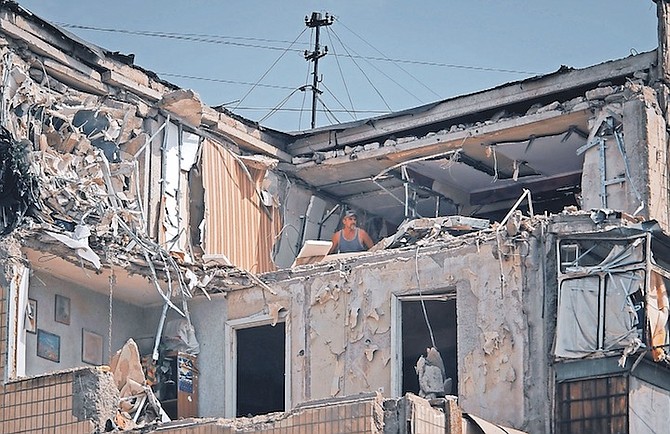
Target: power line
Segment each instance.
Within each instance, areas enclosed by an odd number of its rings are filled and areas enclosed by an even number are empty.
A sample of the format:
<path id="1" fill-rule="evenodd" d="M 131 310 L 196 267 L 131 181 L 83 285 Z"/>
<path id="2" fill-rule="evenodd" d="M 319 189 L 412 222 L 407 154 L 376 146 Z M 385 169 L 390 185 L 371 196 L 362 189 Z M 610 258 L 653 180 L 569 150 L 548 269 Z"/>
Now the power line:
<path id="1" fill-rule="evenodd" d="M 283 51 L 281 55 L 276 59 L 268 69 L 257 81 L 249 90 L 239 101 L 237 105 L 232 109 L 235 110 L 239 107 L 240 103 L 244 101 L 246 98 L 258 85 L 267 75 L 289 50 L 293 44 L 287 48 L 287 49 Z M 293 42 L 294 44 L 307 29 L 303 29 L 303 30 L 295 39 Z"/>
<path id="2" fill-rule="evenodd" d="M 170 32 L 161 32 L 138 30 L 117 29 L 78 25 L 63 23 L 55 23 L 62 27 L 67 28 L 125 34 L 142 36 L 146 36 L 195 42 L 201 42 L 236 46 L 250 48 L 260 48 L 280 51 L 284 51 L 286 48 L 272 46 L 227 41 L 223 39 L 255 40 L 266 42 L 284 43 L 284 41 L 277 41 L 259 38 L 231 37 L 227 36 L 205 35 L 176 33 Z M 301 52 L 303 51 L 296 48 L 290 51 Z M 291 43 L 287 41 L 285 43 Z"/>
<path id="3" fill-rule="evenodd" d="M 374 50 L 385 58 L 389 59 L 385 54 L 371 44 L 370 42 L 363 38 L 347 26 L 337 17 L 336 18 L 337 22 L 354 35 Z M 431 88 L 425 84 L 420 80 L 401 66 L 394 63 L 394 65 L 404 72 L 422 86 L 438 98 L 442 97 Z"/>
<path id="4" fill-rule="evenodd" d="M 144 31 L 105 28 L 77 25 L 65 23 L 56 23 L 62 27 L 97 31 L 155 37 L 189 41 L 190 42 L 200 42 L 229 45 L 250 48 L 256 48 L 280 51 L 290 51 L 300 53 L 304 52 L 300 49 L 286 48 L 264 45 L 241 43 L 221 40 L 220 38 L 234 38 L 223 36 L 211 36 L 203 37 L 190 34 Z M 490 72 L 530 75 L 539 75 L 544 72 L 529 71 L 490 67 L 486 67 L 429 61 L 412 60 L 383 57 L 374 57 L 350 54 L 349 57 L 359 59 L 386 62 L 429 66 Z M 240 36 L 239 39 L 245 39 Z"/>
<path id="5" fill-rule="evenodd" d="M 383 75 L 388 79 L 406 92 L 411 96 L 415 98 L 420 104 L 424 102 L 413 93 L 401 84 L 392 78 L 382 70 L 366 60 L 366 62 L 376 70 Z M 333 30 L 333 33 L 338 41 L 342 44 L 346 51 L 349 53 L 348 49 L 344 45 L 338 34 Z M 353 49 L 351 51 L 357 54 Z"/>
<path id="6" fill-rule="evenodd" d="M 347 96 L 352 109 L 354 109 L 354 105 L 348 88 L 347 83 L 344 77 L 344 74 L 342 70 L 336 50 L 329 32 L 328 33 L 329 39 L 331 42 L 332 49 L 340 75 Z M 337 100 L 334 93 L 330 92 L 333 97 Z M 343 107 L 345 106 L 341 103 L 339 104 Z M 354 117 L 355 120 L 355 114 Z"/>
<path id="7" fill-rule="evenodd" d="M 331 90 L 328 87 L 323 81 L 322 84 L 323 86 L 333 98 L 342 108 L 347 113 L 351 115 L 354 120 L 356 120 L 356 117 L 354 112 L 347 109 Z M 353 104 L 352 106 L 352 111 L 353 109 Z"/>
<path id="8" fill-rule="evenodd" d="M 272 110 L 276 111 L 297 112 L 304 111 L 304 107 L 302 108 L 290 108 L 262 107 L 237 107 L 236 111 L 242 110 L 251 111 L 265 111 Z M 328 111 L 335 113 L 342 113 L 373 114 L 385 114 L 390 112 L 387 110 L 357 110 L 353 111 L 348 109 L 328 109 Z M 317 111 L 324 112 L 327 110 L 318 109 L 317 107 Z"/>
<path id="9" fill-rule="evenodd" d="M 172 73 L 164 72 L 155 72 L 159 75 L 187 79 L 207 81 L 225 83 L 230 84 L 253 85 L 255 84 L 251 82 L 248 82 L 229 80 L 195 76 Z M 258 87 L 262 87 L 278 89 L 291 90 L 295 89 L 295 87 L 285 86 L 280 85 L 262 84 L 257 84 Z"/>
<path id="10" fill-rule="evenodd" d="M 369 77 L 356 61 L 351 55 L 348 50 L 346 46 L 342 45 L 345 51 L 359 70 L 363 75 L 371 86 L 375 91 L 386 106 L 389 111 L 393 111 L 380 92 L 377 88 L 372 82 Z M 335 34 L 335 35 L 337 39 L 337 34 Z"/>

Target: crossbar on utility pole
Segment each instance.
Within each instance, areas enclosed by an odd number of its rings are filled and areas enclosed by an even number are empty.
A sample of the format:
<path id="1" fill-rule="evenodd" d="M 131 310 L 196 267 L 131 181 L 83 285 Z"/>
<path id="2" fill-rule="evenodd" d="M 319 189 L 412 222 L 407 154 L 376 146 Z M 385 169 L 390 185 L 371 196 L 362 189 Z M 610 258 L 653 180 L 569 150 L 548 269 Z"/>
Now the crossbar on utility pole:
<path id="1" fill-rule="evenodd" d="M 307 61 L 314 61 L 313 78 L 313 83 L 311 87 L 312 93 L 312 108 L 311 127 L 313 130 L 316 126 L 316 107 L 318 94 L 322 92 L 318 88 L 319 79 L 318 78 L 318 60 L 322 57 L 326 55 L 328 50 L 327 46 L 324 47 L 324 51 L 322 53 L 320 46 L 320 28 L 323 26 L 328 26 L 332 24 L 334 20 L 334 18 L 326 12 L 324 19 L 320 12 L 312 12 L 311 17 L 305 17 L 305 23 L 307 27 L 315 28 L 315 41 L 314 50 L 310 52 L 306 50 L 303 55 Z"/>

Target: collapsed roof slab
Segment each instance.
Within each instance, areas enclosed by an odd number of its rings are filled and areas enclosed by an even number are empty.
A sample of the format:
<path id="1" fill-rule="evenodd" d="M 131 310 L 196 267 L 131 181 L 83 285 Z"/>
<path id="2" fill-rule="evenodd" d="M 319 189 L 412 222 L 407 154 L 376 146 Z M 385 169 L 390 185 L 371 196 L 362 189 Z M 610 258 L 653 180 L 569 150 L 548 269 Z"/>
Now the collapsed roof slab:
<path id="1" fill-rule="evenodd" d="M 375 176 L 395 164 L 452 150 L 456 151 L 466 145 L 486 145 L 501 142 L 525 141 L 532 136 L 549 136 L 564 133 L 575 127 L 588 132 L 588 119 L 591 115 L 591 109 L 583 109 L 566 113 L 559 111 L 550 111 L 512 119 L 502 120 L 492 124 L 474 127 L 460 131 L 431 135 L 417 139 L 400 140 L 389 146 L 381 146 L 373 149 L 357 152 L 354 158 L 350 155 L 327 158 L 320 163 L 312 161 L 296 165 L 294 169 L 295 174 L 310 184 L 317 187 L 360 178 L 364 175 Z M 291 168 L 281 165 L 281 169 L 291 170 Z"/>
<path id="2" fill-rule="evenodd" d="M 554 96 L 571 92 L 580 93 L 583 88 L 594 87 L 599 83 L 605 81 L 613 82 L 622 80 L 636 72 L 652 69 L 656 62 L 656 52 L 652 51 L 618 60 L 605 62 L 588 68 L 573 70 L 564 67 L 555 73 L 503 85 L 493 89 L 450 99 L 372 119 L 323 128 L 298 138 L 288 146 L 288 151 L 294 156 L 362 143 L 368 143 L 384 137 L 405 135 L 404 132 L 429 125 L 448 122 L 475 113 L 480 113 L 530 101 L 529 105 L 536 102 L 549 103 Z"/>
<path id="3" fill-rule="evenodd" d="M 390 182 L 387 178 L 399 177 L 400 167 L 405 165 L 423 178 L 422 186 L 426 188 L 430 197 L 422 209 L 426 216 L 433 215 L 438 209 L 451 202 L 469 210 L 473 204 L 469 196 L 475 192 L 483 193 L 487 190 L 505 187 L 522 181 L 535 182 L 547 178 L 561 179 L 564 175 L 581 171 L 582 158 L 575 154 L 575 149 L 584 144 L 589 118 L 593 116 L 590 103 L 576 105 L 571 111 L 547 110 L 524 116 L 480 124 L 467 128 L 427 135 L 420 138 L 410 137 L 387 142 L 385 146 L 367 146 L 343 155 L 333 151 L 324 152 L 326 159 L 306 162 L 292 167 L 279 167 L 294 171 L 295 175 L 316 188 L 349 204 L 385 217 L 388 221 L 403 220 L 401 207 L 404 196 L 401 180 Z"/>

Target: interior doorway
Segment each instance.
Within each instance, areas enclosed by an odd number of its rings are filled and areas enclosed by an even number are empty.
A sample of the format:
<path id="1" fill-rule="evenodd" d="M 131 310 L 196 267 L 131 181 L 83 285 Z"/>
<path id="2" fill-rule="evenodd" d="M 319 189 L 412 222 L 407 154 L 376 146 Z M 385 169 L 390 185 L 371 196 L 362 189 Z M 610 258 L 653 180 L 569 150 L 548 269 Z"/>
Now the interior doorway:
<path id="1" fill-rule="evenodd" d="M 285 322 L 280 322 L 273 326 L 269 324 L 244 328 L 235 328 L 236 382 L 236 417 L 251 416 L 286 410 L 285 390 L 286 354 L 285 350 L 286 334 Z"/>

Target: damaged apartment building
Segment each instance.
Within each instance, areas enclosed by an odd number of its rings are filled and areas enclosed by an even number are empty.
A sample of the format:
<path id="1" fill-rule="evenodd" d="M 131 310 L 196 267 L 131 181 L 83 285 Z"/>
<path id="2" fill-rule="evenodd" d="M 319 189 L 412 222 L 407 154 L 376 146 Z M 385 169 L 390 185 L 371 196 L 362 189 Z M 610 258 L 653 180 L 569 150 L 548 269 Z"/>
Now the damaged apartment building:
<path id="1" fill-rule="evenodd" d="M 668 189 L 669 3 L 659 0 L 659 49 L 581 69 L 570 68 L 372 119 L 291 133 L 270 130 L 229 112 L 203 105 L 194 91 L 182 89 L 133 64 L 133 57 L 99 48 L 38 17 L 10 0 L 0 0 L 1 99 L 0 130 L 0 373 L 0 434 L 35 432 L 87 433 L 125 430 L 204 433 L 270 432 L 377 433 L 665 433 L 670 405 L 670 365 L 668 359 L 668 284 L 670 280 L 670 207 Z M 318 253 L 350 208 L 377 244 L 365 253 L 331 255 Z"/>

